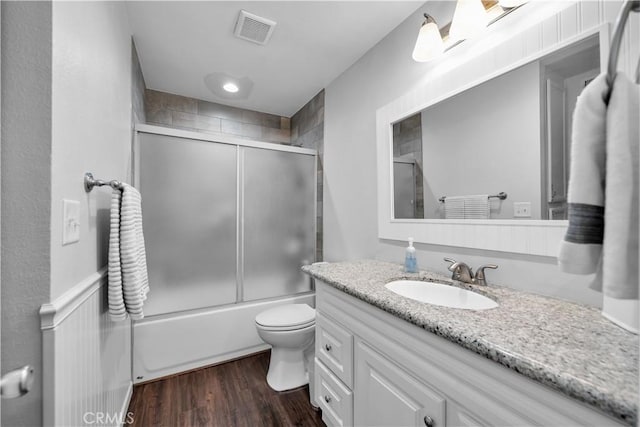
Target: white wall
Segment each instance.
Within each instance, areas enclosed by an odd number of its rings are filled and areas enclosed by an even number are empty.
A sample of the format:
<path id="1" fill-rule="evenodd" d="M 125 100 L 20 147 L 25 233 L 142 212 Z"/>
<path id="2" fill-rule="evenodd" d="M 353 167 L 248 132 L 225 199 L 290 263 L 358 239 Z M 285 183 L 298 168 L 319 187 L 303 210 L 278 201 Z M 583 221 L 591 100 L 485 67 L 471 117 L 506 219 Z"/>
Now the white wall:
<path id="1" fill-rule="evenodd" d="M 325 171 L 324 228 L 325 260 L 332 261 L 366 258 L 375 258 L 398 262 L 402 261 L 404 243 L 379 240 L 377 236 L 376 173 L 376 110 L 433 76 L 446 73 L 453 79 L 461 79 L 453 67 L 477 55 L 490 54 L 491 37 L 482 45 L 477 42 L 465 42 L 434 63 L 419 64 L 412 61 L 411 52 L 424 12 L 434 13 L 437 19 L 443 3 L 427 2 L 350 68 L 330 84 L 326 89 L 325 124 Z M 488 273 L 488 281 L 595 305 L 601 305 L 601 294 L 588 289 L 588 277 L 568 275 L 560 272 L 553 257 L 530 256 L 432 245 L 417 245 L 417 254 L 421 267 L 447 274 L 444 256 L 462 259 L 474 267 L 490 261 L 501 267 Z M 582 2 L 571 10 L 585 30 L 615 19 L 621 2 Z M 541 40 L 560 36 L 571 31 L 571 19 L 563 29 L 557 20 L 540 34 Z M 638 39 L 638 15 L 632 13 L 630 26 L 631 40 Z M 623 56 L 619 65 L 629 71 L 635 66 L 635 62 Z M 638 47 L 631 44 L 630 57 L 637 58 Z M 570 9 L 572 2 L 563 2 L 559 7 Z M 517 32 L 526 30 L 518 26 Z M 541 21 L 550 15 L 540 16 Z"/>
<path id="2" fill-rule="evenodd" d="M 538 62 L 533 62 L 475 87 L 422 111 L 423 168 L 425 192 L 425 218 L 444 218 L 444 205 L 437 200 L 442 196 L 508 193 L 508 200 L 491 199 L 491 219 L 513 219 L 513 202 L 531 202 L 531 219 L 540 219 L 541 182 L 540 145 L 540 79 Z"/>
<path id="3" fill-rule="evenodd" d="M 86 413 L 104 412 L 113 416 L 125 408 L 131 394 L 131 321 L 112 322 L 108 315 L 105 295 L 109 224 L 110 187 L 100 187 L 87 194 L 83 186 L 84 172 L 92 172 L 97 179 L 131 181 L 132 107 L 132 41 L 124 2 L 53 2 L 52 59 L 52 90 L 51 229 L 51 299 L 41 310 L 44 356 L 44 425 L 82 425 Z M 63 214 L 63 198 L 80 201 L 80 242 L 62 246 Z"/>
<path id="4" fill-rule="evenodd" d="M 97 179 L 130 181 L 131 135 L 131 42 L 126 9 L 121 2 L 88 2 L 53 2 L 53 50 L 52 101 L 53 107 L 51 221 L 51 294 L 54 299 L 105 265 L 108 239 L 108 213 L 110 198 L 110 187 L 95 188 L 90 194 L 83 190 L 83 174 L 91 171 Z M 80 242 L 62 246 L 63 198 L 81 202 L 80 227 Z"/>
<path id="5" fill-rule="evenodd" d="M 376 188 L 376 110 L 411 88 L 429 69 L 431 65 L 415 63 L 411 58 L 417 32 L 424 19 L 422 14 L 428 10 L 437 20 L 452 14 L 454 6 L 447 2 L 427 2 L 435 4 L 428 8 L 420 7 L 405 21 L 328 86 L 325 93 L 325 127 L 324 194 L 323 203 L 325 260 L 330 261 L 375 257 L 380 248 L 380 243 L 377 237 Z"/>

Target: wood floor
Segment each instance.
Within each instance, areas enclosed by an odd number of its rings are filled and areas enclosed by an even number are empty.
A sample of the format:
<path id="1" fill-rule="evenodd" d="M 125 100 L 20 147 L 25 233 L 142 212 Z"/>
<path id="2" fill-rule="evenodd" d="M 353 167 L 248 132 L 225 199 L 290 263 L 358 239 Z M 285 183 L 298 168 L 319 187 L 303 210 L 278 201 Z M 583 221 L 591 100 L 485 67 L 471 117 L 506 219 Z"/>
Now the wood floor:
<path id="1" fill-rule="evenodd" d="M 141 427 L 160 426 L 174 427 L 183 426 L 323 426 L 320 411 L 314 411 L 309 402 L 308 386 L 286 392 L 275 392 L 266 384 L 266 375 L 270 352 L 263 352 L 242 359 L 144 384 L 135 387 L 129 409 L 133 418 L 133 426 Z"/>

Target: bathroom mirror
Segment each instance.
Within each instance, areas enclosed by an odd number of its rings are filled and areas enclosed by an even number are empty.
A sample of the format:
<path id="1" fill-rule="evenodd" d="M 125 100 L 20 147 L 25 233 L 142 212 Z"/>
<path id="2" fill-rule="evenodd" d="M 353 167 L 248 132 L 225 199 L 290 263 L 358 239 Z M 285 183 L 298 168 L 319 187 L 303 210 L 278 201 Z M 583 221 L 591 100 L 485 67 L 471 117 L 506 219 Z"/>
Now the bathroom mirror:
<path id="1" fill-rule="evenodd" d="M 376 123 L 378 175 L 378 238 L 405 241 L 410 235 L 418 243 L 554 257 L 567 227 L 563 209 L 566 198 L 566 178 L 570 159 L 567 144 L 556 144 L 555 140 L 566 141 L 566 130 L 570 128 L 570 116 L 564 113 L 566 106 L 562 104 L 562 126 L 551 127 L 549 142 L 546 127 L 546 81 L 565 73 L 562 59 L 597 46 L 601 71 L 608 58 L 610 21 L 590 9 L 578 11 L 575 6 L 558 3 L 547 3 L 538 6 L 528 3 L 518 11 L 501 20 L 491 44 L 463 44 L 448 53 L 411 90 L 377 110 Z M 509 79 L 511 72 L 519 73 L 524 70 L 538 76 L 537 89 L 529 89 L 534 95 L 537 90 L 539 99 L 533 103 L 529 117 L 514 108 L 515 119 L 492 113 L 479 101 L 473 112 L 465 115 L 453 110 L 445 117 L 450 129 L 461 128 L 464 122 L 476 120 L 486 126 L 485 135 L 503 134 L 514 127 L 516 131 L 500 139 L 519 142 L 525 135 L 532 145 L 527 155 L 512 153 L 510 159 L 501 151 L 490 153 L 488 145 L 498 138 L 473 136 L 464 141 L 469 147 L 438 156 L 431 146 L 424 143 L 423 131 L 429 123 L 421 119 L 441 107 L 458 108 L 466 92 L 493 89 L 481 101 L 504 98 L 506 89 L 500 87 L 501 77 Z M 508 194 L 506 200 L 492 199 L 490 209 L 491 214 L 506 214 L 494 219 L 443 219 L 439 199 L 444 196 L 497 195 L 501 192 Z M 519 194 L 510 186 L 526 180 L 521 178 L 522 170 L 507 173 L 509 162 L 527 160 L 530 177 L 526 179 L 538 189 L 528 194 Z M 412 185 L 401 186 L 408 200 L 403 209 L 396 204 L 394 187 L 402 179 Z M 408 136 L 403 140 L 408 151 L 394 153 L 394 132 L 398 135 L 408 131 Z M 514 202 L 524 202 L 525 214 L 532 215 L 515 217 L 513 210 Z M 496 181 L 475 187 L 490 172 L 498 172 Z M 521 132 L 524 120 L 531 123 L 535 139 Z M 467 177 L 459 181 L 468 187 L 443 187 L 454 183 L 463 170 Z M 429 178 L 430 169 L 439 170 L 441 177 Z M 544 17 L 535 16 L 531 11 L 545 9 Z M 554 121 L 560 114 L 555 109 L 548 115 Z M 430 154 L 429 169 L 425 168 L 425 158 Z M 468 153 L 474 160 L 460 160 Z M 594 19 L 585 20 L 587 11 Z M 551 91 L 551 96 L 557 96 L 559 91 Z M 402 130 L 402 122 L 409 121 Z M 523 28 L 520 33 L 512 28 Z M 397 169 L 393 166 L 405 163 Z"/>
<path id="2" fill-rule="evenodd" d="M 440 101 L 392 124 L 393 213 L 395 219 L 510 219 L 555 220 L 567 219 L 566 199 L 570 158 L 571 123 L 577 97 L 583 88 L 600 73 L 600 50 L 598 34 L 594 34 Z"/>

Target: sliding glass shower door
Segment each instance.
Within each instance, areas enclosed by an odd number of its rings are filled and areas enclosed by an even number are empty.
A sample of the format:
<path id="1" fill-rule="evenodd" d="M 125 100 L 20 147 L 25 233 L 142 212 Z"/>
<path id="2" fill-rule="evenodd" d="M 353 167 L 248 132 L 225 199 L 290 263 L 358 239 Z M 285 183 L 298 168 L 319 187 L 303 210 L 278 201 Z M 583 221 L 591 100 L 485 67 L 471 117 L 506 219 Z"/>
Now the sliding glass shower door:
<path id="1" fill-rule="evenodd" d="M 302 264 L 313 262 L 315 250 L 315 154 L 309 150 L 255 143 L 226 143 L 153 133 L 139 132 L 137 144 L 136 183 L 142 195 L 143 219 L 151 291 L 145 304 L 145 315 L 150 316 L 276 297 L 310 291 L 310 280 L 299 270 Z"/>
<path id="2" fill-rule="evenodd" d="M 237 150 L 235 146 L 152 134 L 140 134 L 138 162 L 139 179 L 137 183 L 143 202 L 143 220 L 149 276 L 151 291 L 145 304 L 145 316 L 236 302 L 236 185 Z"/>
<path id="3" fill-rule="evenodd" d="M 300 270 L 301 265 L 313 262 L 315 250 L 315 235 L 314 231 L 315 213 L 315 156 L 295 154 L 288 152 L 242 147 L 244 158 L 243 181 L 244 253 L 243 296 L 245 301 L 293 294 L 309 290 L 309 280 Z"/>

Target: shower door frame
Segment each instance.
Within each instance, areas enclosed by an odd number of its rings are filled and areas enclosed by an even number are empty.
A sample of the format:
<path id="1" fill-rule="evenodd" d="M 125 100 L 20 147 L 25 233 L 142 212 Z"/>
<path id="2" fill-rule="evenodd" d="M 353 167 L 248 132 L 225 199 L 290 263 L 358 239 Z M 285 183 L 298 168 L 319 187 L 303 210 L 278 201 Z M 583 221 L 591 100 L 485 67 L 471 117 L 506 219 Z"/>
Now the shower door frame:
<path id="1" fill-rule="evenodd" d="M 170 316 L 181 313 L 190 313 L 245 304 L 313 294 L 315 290 L 312 278 L 309 291 L 244 301 L 244 222 L 244 156 L 243 147 L 308 155 L 314 157 L 314 176 L 317 183 L 318 166 L 317 161 L 317 150 L 280 144 L 259 141 L 224 135 L 208 134 L 199 132 L 145 124 L 136 124 L 135 129 L 135 136 L 132 148 L 132 184 L 139 189 L 140 183 L 140 140 L 139 135 L 143 133 L 189 139 L 193 140 L 231 145 L 237 147 L 236 158 L 236 301 L 232 303 L 173 311 L 169 311 L 148 316 L 149 318 Z M 317 243 L 317 185 L 313 185 L 313 192 L 313 257 L 315 262 Z"/>

